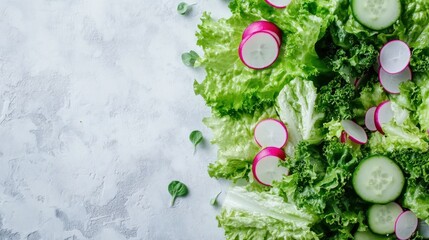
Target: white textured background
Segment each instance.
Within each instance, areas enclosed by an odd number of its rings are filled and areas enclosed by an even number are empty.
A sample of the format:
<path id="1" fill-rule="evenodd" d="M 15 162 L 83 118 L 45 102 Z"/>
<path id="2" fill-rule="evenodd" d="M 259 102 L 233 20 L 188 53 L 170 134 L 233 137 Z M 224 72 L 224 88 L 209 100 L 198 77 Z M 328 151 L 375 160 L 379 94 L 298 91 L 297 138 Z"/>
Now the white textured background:
<path id="1" fill-rule="evenodd" d="M 201 124 L 201 119 L 211 113 L 201 98 L 194 96 L 192 84 L 194 79 L 202 80 L 205 71 L 185 67 L 180 60 L 181 53 L 196 48 L 194 34 L 202 12 L 209 11 L 216 17 L 228 15 L 227 2 L 223 0 L 202 0 L 188 17 L 176 14 L 176 7 L 180 0 L 0 0 L 0 239 L 15 240 L 66 239 L 70 240 L 93 239 L 107 240 L 138 239 L 178 239 L 191 240 L 222 239 L 223 231 L 217 227 L 215 216 L 220 210 L 209 205 L 211 199 L 224 185 L 208 177 L 206 169 L 208 163 L 215 159 L 215 148 L 205 142 L 193 156 L 193 147 L 187 138 L 192 130 L 200 129 L 209 140 L 211 133 Z M 189 185 L 190 196 L 178 199 L 174 208 L 168 208 L 170 197 L 167 190 L 168 182 L 178 179 Z"/>

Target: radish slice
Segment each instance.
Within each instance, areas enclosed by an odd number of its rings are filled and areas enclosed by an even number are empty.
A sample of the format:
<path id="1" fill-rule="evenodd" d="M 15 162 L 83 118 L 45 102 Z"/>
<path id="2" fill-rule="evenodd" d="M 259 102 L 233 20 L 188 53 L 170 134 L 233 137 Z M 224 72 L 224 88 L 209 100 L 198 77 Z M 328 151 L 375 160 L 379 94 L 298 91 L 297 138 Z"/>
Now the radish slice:
<path id="1" fill-rule="evenodd" d="M 284 8 L 290 4 L 291 0 L 265 0 L 268 4 L 276 8 Z"/>
<path id="2" fill-rule="evenodd" d="M 345 143 L 347 140 L 348 136 L 346 132 L 344 131 L 343 130 L 340 136 L 340 141 L 341 143 Z"/>
<path id="3" fill-rule="evenodd" d="M 354 122 L 350 120 L 342 120 L 341 123 L 350 140 L 356 143 L 360 144 L 364 144 L 367 142 L 368 138 L 366 133 L 364 129 L 360 126 Z"/>
<path id="4" fill-rule="evenodd" d="M 273 23 L 268 21 L 262 20 L 251 23 L 246 29 L 245 29 L 242 35 L 242 39 L 244 39 L 249 36 L 256 32 L 262 31 L 267 32 L 273 35 L 275 38 L 279 46 L 281 45 L 281 41 L 282 33 L 280 29 Z"/>
<path id="5" fill-rule="evenodd" d="M 388 92 L 394 94 L 400 94 L 399 85 L 402 83 L 412 79 L 412 75 L 410 67 L 406 67 L 402 72 L 394 74 L 391 74 L 387 72 L 382 68 L 380 66 L 379 73 L 379 80 L 384 89 Z"/>
<path id="6" fill-rule="evenodd" d="M 372 107 L 366 112 L 365 119 L 365 126 L 366 126 L 368 130 L 373 131 L 377 131 L 377 129 L 375 123 L 375 115 L 376 107 Z"/>
<path id="7" fill-rule="evenodd" d="M 361 78 L 356 78 L 353 82 L 354 87 L 357 88 L 358 88 L 359 85 L 361 81 Z"/>
<path id="8" fill-rule="evenodd" d="M 409 64 L 411 56 L 411 52 L 409 47 L 405 42 L 398 40 L 394 40 L 385 44 L 381 49 L 379 59 L 381 67 L 388 73 L 395 74 L 393 73 L 398 73 L 404 70 Z"/>
<path id="9" fill-rule="evenodd" d="M 276 39 L 273 34 L 263 31 L 258 31 L 247 37 L 242 41 L 239 47 L 239 55 L 242 62 L 248 67 L 254 69 L 263 69 L 268 67 L 274 63 L 278 56 L 280 48 L 279 47 Z"/>
<path id="10" fill-rule="evenodd" d="M 395 233 L 397 238 L 401 240 L 405 240 L 410 238 L 416 230 L 418 225 L 418 220 L 416 216 L 413 212 L 409 211 L 405 211 L 399 215 L 395 222 Z"/>
<path id="11" fill-rule="evenodd" d="M 420 219 L 419 221 L 418 230 L 420 234 L 421 235 L 425 238 L 428 239 L 429 237 L 429 226 L 425 221 Z"/>
<path id="12" fill-rule="evenodd" d="M 388 100 L 387 100 L 378 105 L 375 111 L 374 117 L 375 123 L 375 125 L 377 129 L 380 133 L 384 134 L 383 130 L 382 129 L 382 125 L 385 123 L 387 123 L 393 119 L 394 113 L 391 107 L 391 102 Z"/>
<path id="13" fill-rule="evenodd" d="M 286 167 L 279 166 L 279 162 L 285 160 L 285 155 L 284 151 L 278 148 L 274 147 L 267 147 L 259 152 L 255 157 L 253 163 L 252 168 L 252 172 L 255 179 L 260 183 L 266 186 L 270 186 L 274 181 L 278 181 L 282 179 L 283 175 L 288 175 L 289 171 Z"/>
<path id="14" fill-rule="evenodd" d="M 273 38 L 274 36 L 279 47 L 281 46 L 281 37 L 274 32 L 273 31 L 265 30 L 261 30 L 261 31 L 269 33 L 273 35 Z"/>
<path id="15" fill-rule="evenodd" d="M 278 120 L 274 119 L 266 119 L 259 122 L 256 126 L 254 130 L 254 138 L 257 144 L 262 147 L 274 147 L 281 148 L 285 146 L 288 139 L 288 132 L 286 127 L 284 123 Z"/>

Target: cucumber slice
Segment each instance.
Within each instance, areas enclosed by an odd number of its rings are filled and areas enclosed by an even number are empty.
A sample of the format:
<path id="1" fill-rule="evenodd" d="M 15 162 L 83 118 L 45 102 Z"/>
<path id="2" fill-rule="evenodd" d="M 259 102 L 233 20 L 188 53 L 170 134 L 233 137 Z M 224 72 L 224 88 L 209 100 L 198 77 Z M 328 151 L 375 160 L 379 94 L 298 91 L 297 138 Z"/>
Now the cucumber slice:
<path id="1" fill-rule="evenodd" d="M 401 193 L 405 182 L 404 175 L 398 165 L 388 158 L 383 156 L 373 156 L 361 161 L 353 173 L 353 186 L 356 192 L 363 200 L 374 203 L 384 204 L 395 200 Z"/>
<path id="2" fill-rule="evenodd" d="M 396 202 L 392 202 L 384 205 L 375 204 L 369 208 L 368 213 L 368 224 L 370 228 L 374 233 L 381 234 L 389 234 L 394 233 L 395 223 L 397 217 L 404 211 Z"/>
<path id="3" fill-rule="evenodd" d="M 357 240 L 384 240 L 388 239 L 388 238 L 384 236 L 380 236 L 373 233 L 369 231 L 357 231 L 354 235 L 354 239 Z"/>
<path id="4" fill-rule="evenodd" d="M 394 24 L 396 20 L 400 17 L 401 11 L 401 5 L 400 0 L 352 0 L 351 7 L 352 5 L 352 11 L 355 18 L 358 22 L 367 27 L 374 30 L 381 30 L 389 27 Z"/>

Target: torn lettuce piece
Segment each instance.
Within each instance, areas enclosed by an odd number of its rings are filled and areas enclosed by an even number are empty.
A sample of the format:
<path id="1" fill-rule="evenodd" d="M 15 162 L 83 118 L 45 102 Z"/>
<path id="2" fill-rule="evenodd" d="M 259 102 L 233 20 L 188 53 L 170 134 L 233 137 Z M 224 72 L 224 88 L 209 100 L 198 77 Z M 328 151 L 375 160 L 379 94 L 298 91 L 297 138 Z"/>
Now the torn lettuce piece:
<path id="1" fill-rule="evenodd" d="M 241 240 L 250 239 L 319 239 L 318 235 L 310 229 L 318 221 L 318 217 L 310 212 L 297 208 L 294 204 L 285 202 L 282 198 L 271 192 L 258 192 L 248 191 L 243 187 L 230 187 L 224 202 L 221 213 L 217 218 L 220 227 L 224 228 L 226 239 L 230 240 L 241 239 Z"/>
<path id="2" fill-rule="evenodd" d="M 286 153 L 289 155 L 293 155 L 295 146 L 301 141 L 305 140 L 311 143 L 319 143 L 323 138 L 323 132 L 322 121 L 324 117 L 324 113 L 316 110 L 317 90 L 313 83 L 313 82 L 297 78 L 296 78 L 284 86 L 276 100 L 276 110 L 280 118 L 287 125 L 289 136 L 288 143 L 286 146 Z"/>

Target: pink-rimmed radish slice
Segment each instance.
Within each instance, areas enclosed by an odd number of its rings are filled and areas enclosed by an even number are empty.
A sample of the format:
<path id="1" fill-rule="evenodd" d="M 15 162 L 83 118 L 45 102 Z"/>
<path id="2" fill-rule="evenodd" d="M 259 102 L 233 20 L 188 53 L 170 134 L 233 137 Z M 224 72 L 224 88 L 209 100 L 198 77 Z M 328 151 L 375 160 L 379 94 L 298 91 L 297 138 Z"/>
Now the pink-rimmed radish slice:
<path id="1" fill-rule="evenodd" d="M 274 147 L 281 148 L 285 146 L 288 139 L 288 132 L 286 127 L 284 123 L 278 120 L 269 118 L 271 119 L 265 119 L 259 122 L 256 126 L 254 130 L 254 137 L 255 141 L 259 146 L 264 147 Z"/>
<path id="2" fill-rule="evenodd" d="M 374 115 L 374 119 L 375 125 L 377 129 L 380 133 L 384 134 L 383 130 L 382 129 L 382 125 L 385 123 L 387 123 L 393 119 L 394 113 L 391 107 L 391 102 L 388 100 L 379 104 L 376 109 Z"/>
<path id="3" fill-rule="evenodd" d="M 365 126 L 366 126 L 368 130 L 373 131 L 377 131 L 377 129 L 375 123 L 375 115 L 376 107 L 372 107 L 366 112 L 365 117 Z"/>
<path id="4" fill-rule="evenodd" d="M 411 211 L 405 211 L 399 215 L 395 222 L 395 234 L 398 239 L 403 240 L 409 239 L 413 234 L 416 230 L 418 225 L 418 219 L 415 214 Z"/>
<path id="5" fill-rule="evenodd" d="M 258 31 L 247 37 L 242 41 L 239 47 L 239 55 L 241 60 L 247 67 L 258 70 L 266 68 L 272 65 L 278 57 L 280 49 L 278 45 L 277 41 L 274 35 L 270 33 L 263 31 Z"/>
<path id="6" fill-rule="evenodd" d="M 279 166 L 279 162 L 285 160 L 285 154 L 283 150 L 275 147 L 267 147 L 259 152 L 255 157 L 252 166 L 252 172 L 255 179 L 256 180 L 263 185 L 267 186 L 271 186 L 274 181 L 278 181 L 282 179 L 283 175 L 288 175 L 289 171 L 286 167 Z"/>
<path id="7" fill-rule="evenodd" d="M 399 88 L 400 84 L 407 81 L 412 79 L 412 74 L 411 69 L 407 66 L 402 72 L 394 74 L 391 74 L 387 72 L 382 68 L 380 66 L 379 73 L 379 79 L 380 83 L 384 89 L 388 92 L 392 94 L 399 94 L 400 92 Z"/>
<path id="8" fill-rule="evenodd" d="M 392 40 L 384 45 L 380 51 L 379 59 L 380 65 L 385 71 L 392 74 L 402 72 L 409 64 L 411 56 L 411 52 L 409 46 L 405 42 L 398 40 Z"/>
<path id="9" fill-rule="evenodd" d="M 244 39 L 249 36 L 256 32 L 263 31 L 270 33 L 275 37 L 277 42 L 279 46 L 281 45 L 282 33 L 280 29 L 273 23 L 268 21 L 262 20 L 251 23 L 246 29 L 245 29 L 242 35 L 242 39 Z"/>
<path id="10" fill-rule="evenodd" d="M 354 87 L 357 88 L 358 88 L 359 85 L 361 81 L 361 78 L 356 78 L 353 82 Z"/>
<path id="11" fill-rule="evenodd" d="M 284 8 L 288 6 L 291 2 L 293 0 L 265 0 L 268 4 L 276 8 Z"/>
<path id="12" fill-rule="evenodd" d="M 418 230 L 420 235 L 422 235 L 425 239 L 429 239 L 429 226 L 424 220 L 420 219 L 419 218 Z"/>
<path id="13" fill-rule="evenodd" d="M 358 144 L 364 144 L 367 142 L 368 138 L 366 133 L 364 129 L 356 123 L 350 120 L 342 120 L 341 123 L 344 130 L 347 134 L 350 140 Z"/>
<path id="14" fill-rule="evenodd" d="M 340 141 L 341 143 L 345 143 L 347 140 L 348 136 L 346 132 L 344 131 L 342 131 L 340 137 Z"/>

